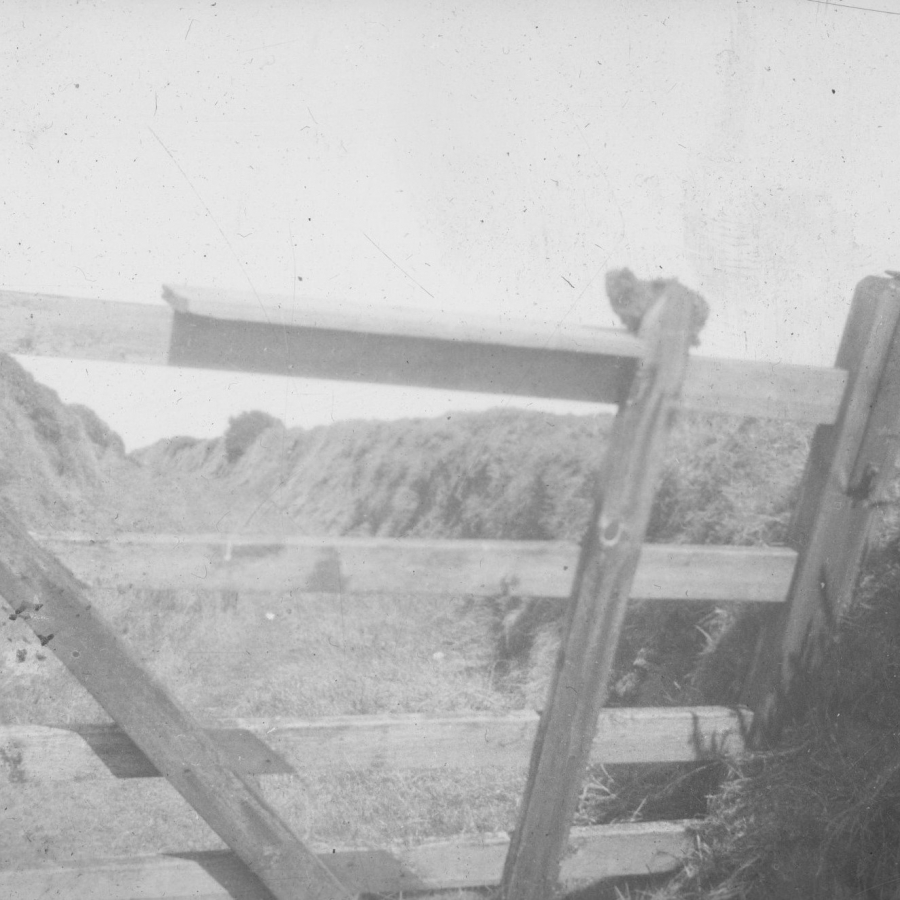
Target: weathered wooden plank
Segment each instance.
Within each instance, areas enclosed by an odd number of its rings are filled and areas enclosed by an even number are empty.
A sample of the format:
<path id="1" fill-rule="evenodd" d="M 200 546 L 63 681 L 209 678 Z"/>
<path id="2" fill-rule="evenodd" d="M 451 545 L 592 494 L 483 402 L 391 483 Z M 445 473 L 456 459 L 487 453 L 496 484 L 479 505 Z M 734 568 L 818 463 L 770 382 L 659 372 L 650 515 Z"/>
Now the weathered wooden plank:
<path id="1" fill-rule="evenodd" d="M 51 650 L 211 827 L 238 854 L 280 900 L 298 900 L 302 897 L 346 898 L 351 895 L 289 829 L 246 777 L 233 772 L 224 756 L 185 709 L 168 695 L 160 683 L 139 665 L 109 625 L 93 609 L 75 578 L 51 555 L 32 540 L 8 512 L 0 508 L 0 593 L 13 610 L 13 615 L 29 626 L 47 649 Z"/>
<path id="2" fill-rule="evenodd" d="M 43 900 L 50 897 L 64 897 L 68 900 L 227 900 L 270 900 L 264 889 L 231 853 L 200 852 L 179 856 L 151 856 L 104 860 L 63 861 L 57 866 L 34 869 L 0 870 L 0 895 L 9 900 Z M 497 885 L 509 841 L 504 833 L 426 842 L 412 847 L 394 845 L 357 849 L 314 845 L 322 862 L 355 890 L 375 894 L 399 894 L 407 892 Z M 691 847 L 690 821 L 649 823 L 632 823 L 572 829 L 567 856 L 562 865 L 560 880 L 567 889 L 599 879 L 617 876 L 666 872 L 675 869 Z"/>
<path id="3" fill-rule="evenodd" d="M 251 776 L 294 771 L 286 756 L 300 772 L 330 772 L 384 768 L 389 770 L 439 768 L 525 767 L 536 732 L 538 713 L 524 711 L 497 716 L 488 714 L 352 716 L 302 720 L 280 718 L 223 720 L 206 724 L 205 730 L 236 770 Z M 120 728 L 111 724 L 58 727 L 23 725 L 0 727 L 0 782 L 19 784 L 58 781 L 158 776 L 158 770 Z M 749 715 L 718 707 L 628 708 L 602 710 L 590 755 L 591 762 L 605 764 L 692 761 L 713 747 L 724 753 L 737 754 L 743 750 L 743 736 L 750 723 Z"/>
<path id="4" fill-rule="evenodd" d="M 634 373 L 634 360 L 644 354 L 643 342 L 624 331 L 560 323 L 515 323 L 447 312 L 339 307 L 319 301 L 298 306 L 283 298 L 164 285 L 163 295 L 176 311 L 170 362 L 179 365 L 244 370 L 290 375 L 434 387 L 597 402 L 620 402 Z M 730 414 L 820 422 L 834 421 L 847 374 L 833 369 L 695 357 L 689 363 L 681 402 L 686 408 Z"/>
<path id="5" fill-rule="evenodd" d="M 900 285 L 896 279 L 866 278 L 857 287 L 837 358 L 837 365 L 851 374 L 836 424 L 816 429 L 801 487 L 801 495 L 789 533 L 789 541 L 800 553 L 791 588 L 789 604 L 772 616 L 762 630 L 753 667 L 745 687 L 744 700 L 758 712 L 754 740 L 760 743 L 774 741 L 785 721 L 804 710 L 805 700 L 795 688 L 800 674 L 814 669 L 822 643 L 850 602 L 876 509 L 873 505 L 894 477 L 900 437 Z"/>
<path id="6" fill-rule="evenodd" d="M 5 352 L 158 365 L 171 364 L 311 377 L 359 380 L 598 402 L 617 402 L 626 388 L 643 347 L 637 338 L 621 330 L 555 323 L 515 323 L 433 312 L 351 309 L 318 302 L 295 307 L 281 298 L 261 297 L 266 313 L 253 296 L 166 287 L 180 324 L 169 361 L 173 311 L 163 306 L 0 291 L 0 349 Z M 689 363 L 682 398 L 687 409 L 814 422 L 834 422 L 846 380 L 846 372 L 834 369 L 695 357 Z"/>
<path id="7" fill-rule="evenodd" d="M 175 312 L 169 356 L 170 365 L 280 375 L 536 397 L 581 400 L 600 403 L 618 403 L 626 390 L 635 366 L 635 357 L 506 344 L 500 331 L 495 342 L 390 334 L 240 321 Z M 619 350 L 619 334 L 609 329 L 610 345 Z M 636 343 L 624 348 L 641 350 Z"/>
<path id="8" fill-rule="evenodd" d="M 138 304 L 0 290 L 0 350 L 9 353 L 156 365 L 166 365 L 173 317 L 172 311 L 163 304 Z"/>
<path id="9" fill-rule="evenodd" d="M 0 726 L 0 780 L 15 784 L 60 781 L 82 781 L 99 779 L 160 777 L 159 771 L 121 728 L 115 725 L 99 724 L 62 727 L 30 725 Z M 244 775 L 292 774 L 296 771 L 279 753 L 264 742 L 265 733 L 262 727 L 221 726 L 204 729 L 233 770 Z"/>
<path id="10" fill-rule="evenodd" d="M 348 332 L 370 336 L 377 335 L 445 341 L 463 345 L 473 343 L 531 349 L 583 353 L 595 355 L 640 358 L 643 354 L 643 345 L 635 336 L 624 330 L 569 323 L 513 320 L 457 311 L 451 308 L 435 309 L 398 308 L 380 304 L 377 308 L 347 304 L 340 301 L 302 298 L 296 302 L 289 298 L 274 295 L 183 286 L 163 285 L 162 297 L 176 312 L 224 321 L 313 329 L 317 331 Z"/>
<path id="11" fill-rule="evenodd" d="M 626 403 L 618 410 L 604 464 L 602 483 L 594 517 L 582 547 L 565 631 L 532 754 L 528 780 L 503 875 L 501 893 L 504 900 L 540 900 L 553 895 L 600 712 L 607 695 L 608 683 L 665 453 L 665 445 L 672 426 L 687 365 L 695 296 L 675 282 L 668 284 L 659 302 L 645 315 L 639 332 L 647 347 Z"/>
<path id="12" fill-rule="evenodd" d="M 301 537 L 275 539 L 266 536 L 178 535 L 122 534 L 103 539 L 74 534 L 36 535 L 40 543 L 63 560 L 81 579 L 97 584 L 131 585 L 157 589 L 180 588 L 275 592 L 289 591 L 437 595 L 496 595 L 507 591 L 516 595 L 569 599 L 578 557 L 578 545 L 572 542 L 437 540 Z M 785 548 L 736 547 L 644 544 L 631 593 L 634 599 L 783 602 L 797 554 Z"/>
<path id="13" fill-rule="evenodd" d="M 803 423 L 830 423 L 835 419 L 847 381 L 847 373 L 841 368 L 830 368 L 692 356 L 689 362 L 681 397 L 682 408 L 698 411 L 731 415 L 795 421 Z"/>

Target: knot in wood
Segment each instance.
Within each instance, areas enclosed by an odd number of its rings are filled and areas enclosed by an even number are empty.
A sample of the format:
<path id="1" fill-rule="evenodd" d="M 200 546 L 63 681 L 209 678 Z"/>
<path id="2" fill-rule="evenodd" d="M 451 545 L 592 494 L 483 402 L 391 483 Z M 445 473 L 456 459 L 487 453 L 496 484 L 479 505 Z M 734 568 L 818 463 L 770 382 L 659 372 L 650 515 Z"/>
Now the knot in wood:
<path id="1" fill-rule="evenodd" d="M 622 522 L 618 518 L 610 521 L 601 521 L 600 538 L 600 542 L 603 547 L 611 547 L 616 545 L 619 541 L 623 532 Z"/>

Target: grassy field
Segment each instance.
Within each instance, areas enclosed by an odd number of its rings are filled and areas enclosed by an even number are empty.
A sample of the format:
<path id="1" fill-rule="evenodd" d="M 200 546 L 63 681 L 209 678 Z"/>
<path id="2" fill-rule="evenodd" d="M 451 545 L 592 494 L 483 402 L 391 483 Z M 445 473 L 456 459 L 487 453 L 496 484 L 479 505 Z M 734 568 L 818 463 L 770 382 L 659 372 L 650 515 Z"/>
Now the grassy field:
<path id="1" fill-rule="evenodd" d="M 490 626 L 461 598 L 419 600 L 413 597 L 306 595 L 276 597 L 228 593 L 107 591 L 94 594 L 95 602 L 146 664 L 185 705 L 201 717 L 316 716 L 358 714 L 508 710 L 515 705 L 516 695 L 501 688 L 494 677 Z M 300 833 L 315 842 L 365 844 L 512 828 L 523 772 L 441 769 L 412 772 L 364 771 L 309 777 L 266 776 L 262 780 L 265 793 Z M 0 831 L 0 866 L 80 856 L 212 848 L 222 845 L 166 783 L 155 779 L 105 783 L 34 785 L 5 790 Z M 13 642 L 20 661 L 7 660 L 0 690 L 4 723 L 70 723 L 106 720 L 101 710 L 52 655 L 42 654 L 36 643 L 20 632 Z"/>
<path id="2" fill-rule="evenodd" d="M 230 592 L 128 590 L 92 591 L 92 600 L 143 661 L 184 704 L 202 718 L 513 710 L 541 705 L 558 640 L 559 618 L 538 611 L 516 654 L 504 652 L 503 621 L 509 610 L 502 600 L 301 594 L 278 596 Z M 368 425 L 284 437 L 277 442 L 298 458 L 287 478 L 283 456 L 265 468 L 265 436 L 232 465 L 220 447 L 193 441 L 157 463 L 170 495 L 179 494 L 178 521 L 187 530 L 209 530 L 229 512 L 236 521 L 247 517 L 245 508 L 229 507 L 235 498 L 273 497 L 273 528 L 302 507 L 306 527 L 337 532 L 482 537 L 574 537 L 583 527 L 597 470 L 604 423 L 502 417 L 466 418 L 455 431 L 440 423 L 408 423 L 392 430 Z M 333 774 L 262 777 L 262 790 L 301 836 L 317 845 L 372 845 L 512 829 L 524 782 L 523 770 L 358 770 Z M 651 525 L 651 538 L 658 541 L 747 544 L 778 543 L 783 537 L 808 436 L 804 430 L 778 424 L 692 417 L 676 431 Z M 0 839 L 0 866 L 38 864 L 71 858 L 219 848 L 220 841 L 163 780 L 4 786 Z M 733 617 L 712 604 L 635 608 L 626 622 L 617 680 L 637 657 L 654 659 L 654 677 L 643 695 L 613 695 L 619 704 L 704 702 L 696 674 Z M 97 705 L 17 622 L 4 622 L 0 650 L 0 722 L 57 724 L 105 721 Z M 633 773 L 621 768 L 588 773 L 577 823 L 630 819 L 678 818 L 699 813 L 722 772 L 707 770 L 688 783 L 680 770 Z M 148 467 L 134 469 L 147 483 L 129 501 L 132 519 L 147 531 L 166 527 Z M 185 453 L 206 461 L 197 473 Z M 292 479 L 304 492 L 290 494 Z"/>

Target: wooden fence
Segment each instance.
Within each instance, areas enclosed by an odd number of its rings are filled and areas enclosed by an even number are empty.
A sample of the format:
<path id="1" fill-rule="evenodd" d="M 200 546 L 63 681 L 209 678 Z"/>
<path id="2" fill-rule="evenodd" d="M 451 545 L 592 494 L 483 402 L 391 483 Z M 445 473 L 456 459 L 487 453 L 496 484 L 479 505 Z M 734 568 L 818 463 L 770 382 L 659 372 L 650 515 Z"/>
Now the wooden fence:
<path id="1" fill-rule="evenodd" d="M 109 712 L 118 725 L 0 727 L 0 777 L 9 789 L 34 782 L 166 776 L 234 852 L 76 861 L 61 866 L 0 871 L 0 896 L 22 900 L 50 896 L 112 900 L 158 897 L 327 897 L 500 884 L 508 900 L 540 897 L 556 884 L 673 869 L 690 846 L 690 823 L 638 823 L 570 829 L 572 799 L 588 761 L 641 763 L 695 760 L 707 746 L 740 753 L 751 719 L 750 711 L 718 708 L 602 709 L 606 679 L 627 597 L 661 601 L 690 599 L 764 602 L 771 611 L 747 689 L 757 740 L 777 732 L 794 672 L 815 653 L 815 637 L 847 603 L 880 493 L 893 474 L 900 403 L 900 291 L 895 280 L 868 278 L 857 288 L 835 369 L 687 357 L 687 296 L 673 287 L 639 335 L 580 327 L 523 325 L 439 316 L 309 307 L 292 311 L 275 300 L 166 287 L 169 308 L 0 292 L 1 349 L 20 353 L 326 377 L 620 403 L 605 486 L 591 533 L 581 547 L 565 542 L 460 541 L 123 535 L 102 542 L 83 535 L 28 535 L 5 512 L 0 517 L 0 594 Z M 558 669 L 544 714 L 350 717 L 199 722 L 146 673 L 98 615 L 73 575 L 129 586 L 284 591 L 494 595 L 504 591 L 568 602 L 567 662 Z M 657 469 L 675 407 L 818 424 L 788 549 L 641 545 Z M 297 770 L 489 766 L 530 767 L 515 837 L 488 835 L 380 848 L 327 848 L 300 842 L 260 796 L 254 778 Z M 565 706 L 572 684 L 580 686 L 584 705 Z M 296 770 L 286 763 L 277 747 L 289 747 Z"/>

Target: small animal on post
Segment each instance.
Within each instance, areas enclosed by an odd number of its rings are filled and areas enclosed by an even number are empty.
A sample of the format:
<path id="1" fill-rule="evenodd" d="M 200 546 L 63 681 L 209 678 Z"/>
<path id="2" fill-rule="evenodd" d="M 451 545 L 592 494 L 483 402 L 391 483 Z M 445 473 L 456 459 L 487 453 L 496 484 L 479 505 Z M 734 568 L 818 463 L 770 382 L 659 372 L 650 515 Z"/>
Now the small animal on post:
<path id="1" fill-rule="evenodd" d="M 658 279 L 645 281 L 637 279 L 629 268 L 608 271 L 606 278 L 606 291 L 613 310 L 619 317 L 628 330 L 637 333 L 645 314 L 661 297 L 667 286 L 676 280 Z M 709 307 L 706 301 L 698 294 L 691 292 L 693 298 L 692 331 L 692 345 L 699 345 L 699 334 L 706 322 L 709 312 Z"/>

